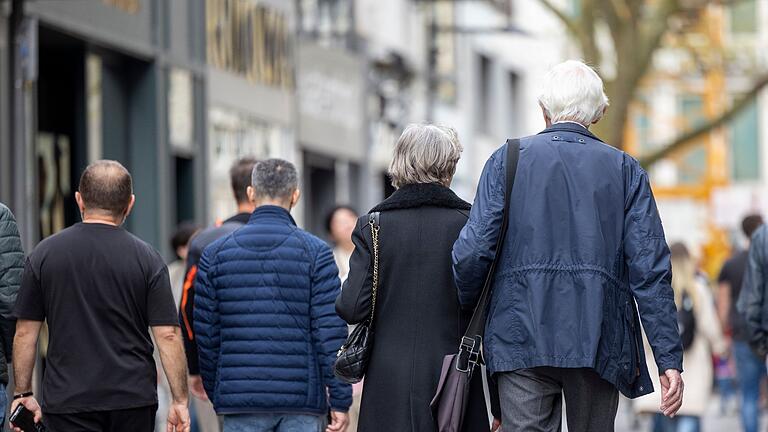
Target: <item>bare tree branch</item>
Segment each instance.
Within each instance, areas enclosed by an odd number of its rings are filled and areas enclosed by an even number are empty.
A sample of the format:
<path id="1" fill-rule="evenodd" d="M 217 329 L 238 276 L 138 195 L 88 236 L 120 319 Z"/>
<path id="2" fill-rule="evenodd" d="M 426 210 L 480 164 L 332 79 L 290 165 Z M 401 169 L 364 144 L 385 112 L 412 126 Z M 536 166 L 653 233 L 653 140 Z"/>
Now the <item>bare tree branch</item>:
<path id="1" fill-rule="evenodd" d="M 682 10 L 682 8 L 679 0 L 661 0 L 656 8 L 656 11 L 651 18 L 647 19 L 649 23 L 644 32 L 640 42 L 639 53 L 632 82 L 633 87 L 637 85 L 642 77 L 646 74 L 656 51 L 660 46 L 663 38 L 669 28 L 668 22 L 670 17 Z"/>
<path id="2" fill-rule="evenodd" d="M 727 124 L 737 115 L 754 101 L 757 95 L 768 83 L 768 73 L 756 81 L 752 88 L 731 107 L 717 117 L 698 127 L 690 131 L 683 134 L 667 144 L 662 146 L 654 152 L 641 158 L 640 161 L 643 166 L 648 167 L 674 153 L 684 148 L 696 139 L 710 132 Z"/>
<path id="3" fill-rule="evenodd" d="M 565 26 L 568 31 L 575 36 L 579 35 L 581 31 L 573 18 L 569 16 L 563 11 L 558 7 L 553 4 L 550 0 L 539 0 L 539 3 L 555 15 Z"/>
<path id="4" fill-rule="evenodd" d="M 569 33 L 575 37 L 578 41 L 585 61 L 591 64 L 599 65 L 601 56 L 596 41 L 595 32 L 594 11 L 595 7 L 592 4 L 592 0 L 585 0 L 582 2 L 578 19 L 567 14 L 550 0 L 538 0 L 543 7 L 553 13 L 564 25 Z"/>

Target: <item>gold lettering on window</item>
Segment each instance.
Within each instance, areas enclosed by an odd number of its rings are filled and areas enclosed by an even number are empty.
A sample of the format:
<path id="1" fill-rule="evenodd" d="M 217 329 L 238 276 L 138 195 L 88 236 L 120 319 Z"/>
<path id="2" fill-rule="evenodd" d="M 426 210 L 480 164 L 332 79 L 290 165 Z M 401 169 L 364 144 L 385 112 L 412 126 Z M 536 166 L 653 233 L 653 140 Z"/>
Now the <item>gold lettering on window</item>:
<path id="1" fill-rule="evenodd" d="M 293 86 L 293 69 L 291 60 L 292 38 L 287 19 L 283 13 L 267 7 L 254 0 L 206 0 L 206 22 L 208 62 L 218 68 L 244 76 L 250 81 L 276 87 L 289 88 Z"/>
<path id="2" fill-rule="evenodd" d="M 103 3 L 109 6 L 111 6 L 133 15 L 137 14 L 140 9 L 141 4 L 141 0 L 102 0 Z"/>

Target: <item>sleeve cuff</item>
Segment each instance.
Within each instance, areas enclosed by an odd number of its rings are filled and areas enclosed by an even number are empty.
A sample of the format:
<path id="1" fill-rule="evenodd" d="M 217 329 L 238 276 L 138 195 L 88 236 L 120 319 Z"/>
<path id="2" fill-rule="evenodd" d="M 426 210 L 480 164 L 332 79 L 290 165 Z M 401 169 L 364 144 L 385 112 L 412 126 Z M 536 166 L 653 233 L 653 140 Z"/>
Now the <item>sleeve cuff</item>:
<path id="1" fill-rule="evenodd" d="M 660 374 L 663 374 L 667 370 L 677 370 L 682 373 L 683 369 L 682 362 L 680 361 L 665 361 L 663 362 L 657 362 L 657 366 Z"/>

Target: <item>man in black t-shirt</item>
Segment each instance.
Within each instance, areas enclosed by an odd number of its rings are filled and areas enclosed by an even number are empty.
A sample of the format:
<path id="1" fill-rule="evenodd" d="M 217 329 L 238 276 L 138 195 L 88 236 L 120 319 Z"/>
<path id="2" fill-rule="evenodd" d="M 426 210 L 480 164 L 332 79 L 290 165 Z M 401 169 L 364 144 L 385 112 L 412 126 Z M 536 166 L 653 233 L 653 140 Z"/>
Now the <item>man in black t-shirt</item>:
<path id="1" fill-rule="evenodd" d="M 736 366 L 742 402 L 740 406 L 742 423 L 745 432 L 759 432 L 759 411 L 760 381 L 766 374 L 766 367 L 763 359 L 754 354 L 748 345 L 749 337 L 744 316 L 737 311 L 736 305 L 739 298 L 745 273 L 747 268 L 749 256 L 749 247 L 744 250 L 739 251 L 726 261 L 718 277 L 719 287 L 717 302 L 718 314 L 722 324 L 730 335 L 732 340 L 731 344 Z M 742 222 L 742 229 L 748 240 L 763 223 L 762 217 L 758 215 L 751 215 L 744 218 Z"/>
<path id="2" fill-rule="evenodd" d="M 79 190 L 75 195 L 83 221 L 42 241 L 27 259 L 14 314 L 18 318 L 13 360 L 16 389 L 12 408 L 21 403 L 34 413 L 38 422 L 44 414 L 45 425 L 54 432 L 79 430 L 119 432 L 153 432 L 157 401 L 157 376 L 149 328 L 157 342 L 163 367 L 168 378 L 173 398 L 168 417 L 169 431 L 189 431 L 186 361 L 167 269 L 161 256 L 149 245 L 120 227 L 134 205 L 131 176 L 123 166 L 113 161 L 97 161 L 87 167 L 80 179 Z M 38 334 L 43 321 L 47 321 L 49 332 L 48 356 L 42 383 L 42 410 L 33 396 L 31 382 Z"/>

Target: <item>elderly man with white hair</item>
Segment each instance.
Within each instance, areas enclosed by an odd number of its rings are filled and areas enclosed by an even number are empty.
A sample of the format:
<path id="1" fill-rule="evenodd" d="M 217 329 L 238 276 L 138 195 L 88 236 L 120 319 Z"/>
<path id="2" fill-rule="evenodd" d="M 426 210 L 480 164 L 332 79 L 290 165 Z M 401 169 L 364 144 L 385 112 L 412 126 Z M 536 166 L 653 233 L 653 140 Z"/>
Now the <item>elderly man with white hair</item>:
<path id="1" fill-rule="evenodd" d="M 581 62 L 569 61 L 556 66 L 546 75 L 544 91 L 539 99 L 547 129 L 519 141 L 519 161 L 508 205 L 505 209 L 505 166 L 509 144 L 497 149 L 483 170 L 470 218 L 453 247 L 454 272 L 460 302 L 469 308 L 477 303 L 496 252 L 505 210 L 509 226 L 500 242 L 497 269 L 492 277 L 490 304 L 483 342 L 485 360 L 499 390 L 503 428 L 515 431 L 560 431 L 563 395 L 570 432 L 613 431 L 619 392 L 631 398 L 654 392 L 644 356 L 640 320 L 650 342 L 661 377 L 661 412 L 672 417 L 682 404 L 682 351 L 671 284 L 670 255 L 647 175 L 636 160 L 593 135 L 588 128 L 600 120 L 609 104 L 597 72 Z"/>

